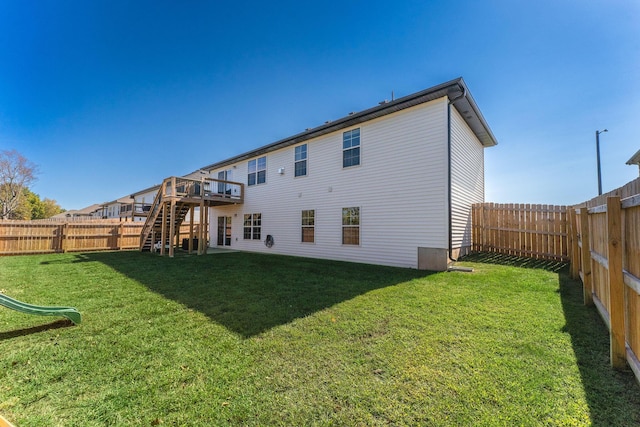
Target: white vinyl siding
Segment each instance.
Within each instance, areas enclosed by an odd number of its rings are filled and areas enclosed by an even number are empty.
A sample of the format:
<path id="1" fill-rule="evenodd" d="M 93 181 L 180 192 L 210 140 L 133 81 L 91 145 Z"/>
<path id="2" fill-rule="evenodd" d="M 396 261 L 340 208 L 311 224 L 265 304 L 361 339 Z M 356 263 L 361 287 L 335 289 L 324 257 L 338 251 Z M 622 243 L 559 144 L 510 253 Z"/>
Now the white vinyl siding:
<path id="1" fill-rule="evenodd" d="M 452 185 L 452 245 L 454 249 L 471 247 L 471 204 L 484 202 L 484 148 L 457 110 L 452 107 L 451 112 Z"/>
<path id="2" fill-rule="evenodd" d="M 270 166 L 266 172 L 267 185 L 246 186 L 243 205 L 212 208 L 211 217 L 262 213 L 262 236 L 273 235 L 275 244 L 268 249 L 263 242 L 243 239 L 243 231 L 240 220 L 233 222 L 232 245 L 235 249 L 417 268 L 417 247 L 448 248 L 447 189 L 447 124 L 446 97 L 359 124 L 361 142 L 366 145 L 366 161 L 358 167 L 343 168 L 343 131 L 338 131 L 306 141 L 308 157 L 313 159 L 313 175 L 305 179 L 295 179 L 293 171 L 295 159 L 293 146 L 267 153 L 267 161 Z M 342 245 L 342 207 L 360 207 L 360 226 L 359 245 Z M 301 212 L 314 206 L 314 244 L 302 243 L 300 233 Z M 247 162 L 239 162 L 226 168 L 234 168 L 238 176 L 247 176 Z M 288 172 L 278 174 L 280 167 Z"/>

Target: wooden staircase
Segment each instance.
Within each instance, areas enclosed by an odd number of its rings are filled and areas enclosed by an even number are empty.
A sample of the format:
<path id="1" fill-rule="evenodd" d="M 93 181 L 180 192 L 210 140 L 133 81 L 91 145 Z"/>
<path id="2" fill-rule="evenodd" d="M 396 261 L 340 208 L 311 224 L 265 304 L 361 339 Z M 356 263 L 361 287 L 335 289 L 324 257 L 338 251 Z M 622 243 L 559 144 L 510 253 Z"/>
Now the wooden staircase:
<path id="1" fill-rule="evenodd" d="M 153 248 L 155 232 L 162 231 L 162 214 L 164 210 L 163 196 L 166 190 L 165 181 L 159 190 L 152 204 L 148 215 L 142 230 L 140 240 L 140 251 L 151 251 Z"/>
<path id="2" fill-rule="evenodd" d="M 178 244 L 179 231 L 188 214 L 191 212 L 190 224 L 194 224 L 194 210 L 199 207 L 199 219 L 198 236 L 193 236 L 193 227 L 190 232 L 190 239 L 197 238 L 198 242 L 198 254 L 204 253 L 207 247 L 208 213 L 210 206 L 216 206 L 243 203 L 244 184 L 228 181 L 205 178 L 198 180 L 185 178 L 171 177 L 164 180 L 157 193 L 146 220 L 140 238 L 140 251 L 154 251 L 159 242 L 159 251 L 162 256 L 168 247 L 169 256 L 173 256 L 174 249 Z M 227 192 L 226 188 L 233 188 L 233 192 Z M 215 188 L 224 188 L 224 191 L 216 191 Z"/>
<path id="3" fill-rule="evenodd" d="M 170 203 L 162 203 L 159 210 L 152 222 L 148 220 L 149 227 L 146 222 L 141 235 L 141 251 L 153 251 L 155 243 L 161 243 L 163 224 L 165 229 L 171 229 L 171 215 L 163 213 L 165 209 L 171 209 Z M 173 219 L 173 226 L 175 230 L 179 230 L 187 215 L 192 206 L 184 203 L 176 203 L 176 213 Z M 166 234 L 164 243 L 166 249 L 171 243 L 170 236 Z"/>

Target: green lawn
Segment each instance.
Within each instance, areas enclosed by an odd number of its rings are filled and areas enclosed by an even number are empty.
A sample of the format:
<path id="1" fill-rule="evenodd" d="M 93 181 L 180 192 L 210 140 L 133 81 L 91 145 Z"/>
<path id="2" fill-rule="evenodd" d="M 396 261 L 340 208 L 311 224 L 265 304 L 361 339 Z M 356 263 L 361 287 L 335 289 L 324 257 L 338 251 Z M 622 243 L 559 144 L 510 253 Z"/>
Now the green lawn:
<path id="1" fill-rule="evenodd" d="M 0 286 L 7 295 L 32 304 L 76 306 L 84 315 L 79 327 L 51 318 L 28 315 L 0 308 L 0 413 L 20 427 L 35 426 L 175 425 L 180 426 L 281 426 L 550 425 L 638 425 L 640 421 L 640 389 L 630 371 L 616 372 L 609 367 L 607 330 L 594 309 L 582 306 L 580 283 L 569 280 L 564 270 L 484 263 L 480 257 L 462 264 L 474 267 L 474 272 L 428 273 L 413 270 L 248 253 L 166 257 L 136 251 L 11 257 L 0 257 Z"/>

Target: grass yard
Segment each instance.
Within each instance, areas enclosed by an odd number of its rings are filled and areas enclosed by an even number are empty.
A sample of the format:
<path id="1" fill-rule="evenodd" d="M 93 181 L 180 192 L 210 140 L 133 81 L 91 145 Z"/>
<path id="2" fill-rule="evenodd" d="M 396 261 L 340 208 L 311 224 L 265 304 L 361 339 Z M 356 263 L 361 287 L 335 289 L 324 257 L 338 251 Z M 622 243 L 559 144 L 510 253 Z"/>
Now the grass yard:
<path id="1" fill-rule="evenodd" d="M 53 318 L 32 316 L 0 308 L 0 413 L 18 426 L 116 426 L 120 425 L 233 426 L 349 426 L 568 425 L 631 426 L 640 424 L 640 389 L 631 372 L 616 372 L 608 366 L 608 332 L 594 309 L 583 307 L 580 283 L 569 280 L 565 271 L 484 263 L 478 258 L 462 264 L 475 267 L 474 273 L 430 273 L 404 269 L 259 254 L 233 253 L 202 256 L 177 255 L 174 259 L 135 252 L 116 252 L 9 257 L 0 257 L 0 286 L 7 295 L 35 305 L 73 305 L 82 312 L 83 322 L 78 327 Z"/>

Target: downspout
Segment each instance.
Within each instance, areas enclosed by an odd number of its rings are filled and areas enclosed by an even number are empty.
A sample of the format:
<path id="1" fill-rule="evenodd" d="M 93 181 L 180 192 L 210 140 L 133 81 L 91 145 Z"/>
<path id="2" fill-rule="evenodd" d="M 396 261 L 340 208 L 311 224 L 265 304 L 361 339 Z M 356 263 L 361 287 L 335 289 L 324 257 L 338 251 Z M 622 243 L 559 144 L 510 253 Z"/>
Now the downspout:
<path id="1" fill-rule="evenodd" d="M 447 128 L 448 136 L 447 134 L 448 157 L 448 257 L 451 262 L 455 262 L 458 260 L 452 258 L 453 243 L 452 228 L 453 223 L 452 214 L 452 163 L 451 118 L 451 105 L 458 100 L 466 96 L 466 88 L 462 85 L 462 93 L 458 96 L 448 101 L 447 108 Z"/>

